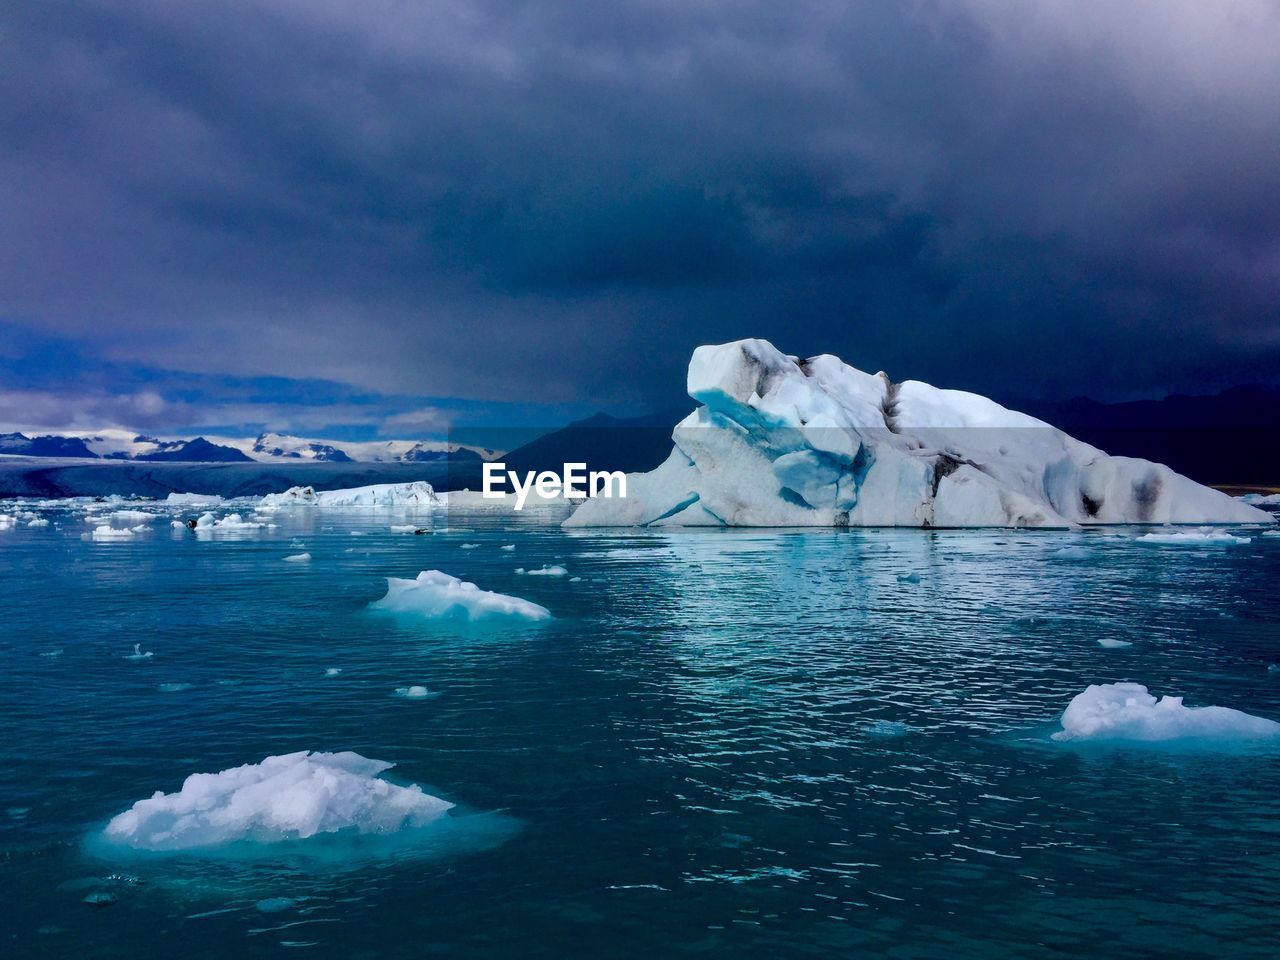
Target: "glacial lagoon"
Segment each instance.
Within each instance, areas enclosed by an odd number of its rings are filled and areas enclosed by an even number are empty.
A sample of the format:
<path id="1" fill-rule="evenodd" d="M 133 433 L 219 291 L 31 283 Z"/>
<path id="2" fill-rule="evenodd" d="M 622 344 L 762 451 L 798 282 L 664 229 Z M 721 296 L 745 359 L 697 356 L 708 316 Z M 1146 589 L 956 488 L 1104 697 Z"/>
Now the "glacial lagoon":
<path id="1" fill-rule="evenodd" d="M 1186 957 L 1274 957 L 1280 944 L 1280 745 L 1255 727 L 1159 740 L 1061 738 L 1063 709 L 1091 684 L 1142 683 L 1150 692 L 1280 720 L 1280 537 L 1242 526 L 1183 541 L 1140 540 L 1148 528 L 1114 527 L 1078 531 L 560 529 L 561 511 L 435 510 L 424 516 L 379 509 L 284 509 L 256 515 L 252 501 L 206 508 L 241 521 L 188 530 L 205 505 L 77 501 L 0 503 L 11 522 L 0 533 L 0 796 L 0 916 L 7 956 L 196 957 L 307 955 L 314 957 L 1048 957 L 1170 953 Z M 144 849 L 110 840 L 107 823 L 158 791 L 174 795 L 192 773 L 214 774 L 301 752 L 352 753 L 392 768 L 343 761 L 348 776 L 386 781 L 395 791 L 343 780 L 322 809 L 302 787 L 289 808 L 220 806 L 217 780 L 197 814 L 222 824 L 193 849 Z M 548 610 L 551 618 L 472 618 L 372 605 L 388 594 L 387 577 L 412 582 L 425 570 Z M 297 825 L 324 823 L 352 795 L 339 830 L 292 837 Z M 414 786 L 416 820 L 386 812 Z M 324 762 L 299 783 L 327 782 Z"/>

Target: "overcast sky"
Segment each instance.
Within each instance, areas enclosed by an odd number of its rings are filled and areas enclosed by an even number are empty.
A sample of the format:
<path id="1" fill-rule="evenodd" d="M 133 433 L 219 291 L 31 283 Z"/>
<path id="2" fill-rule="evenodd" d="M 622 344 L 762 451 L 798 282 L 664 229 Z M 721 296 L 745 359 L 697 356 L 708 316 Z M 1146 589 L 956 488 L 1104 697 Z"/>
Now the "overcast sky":
<path id="1" fill-rule="evenodd" d="M 14 0 L 0 5 L 0 426 L 121 425 L 160 432 L 212 426 L 376 435 L 437 433 L 443 423 L 669 407 L 680 399 L 688 353 L 699 343 L 762 335 L 790 354 L 835 353 L 860 368 L 1008 397 L 1150 396 L 1280 380 L 1280 3 L 1275 0 L 977 0 L 554 2 Z"/>

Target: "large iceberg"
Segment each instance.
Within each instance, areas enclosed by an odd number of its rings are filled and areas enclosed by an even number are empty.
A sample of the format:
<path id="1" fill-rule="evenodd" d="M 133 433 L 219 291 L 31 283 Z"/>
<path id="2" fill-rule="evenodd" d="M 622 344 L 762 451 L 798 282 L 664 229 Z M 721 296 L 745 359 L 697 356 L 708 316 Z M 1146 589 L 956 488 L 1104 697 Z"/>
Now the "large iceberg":
<path id="1" fill-rule="evenodd" d="M 431 484 L 425 481 L 414 481 L 405 483 L 378 484 L 362 487 L 318 492 L 309 486 L 292 488 L 282 493 L 265 495 L 260 502 L 260 507 L 271 508 L 290 506 L 356 507 L 430 508 L 438 505 L 440 501 Z"/>
<path id="2" fill-rule="evenodd" d="M 1272 522 L 1266 513 L 1152 462 L 1108 455 L 1032 417 L 1005 408 L 982 396 L 860 371 L 827 354 L 804 360 L 782 354 L 765 340 L 751 339 L 695 349 L 688 371 L 688 394 L 702 405 L 675 427 L 671 456 L 654 471 L 627 476 L 627 498 L 592 498 L 580 506 L 564 525 L 1017 527 L 1069 527 L 1076 524 Z"/>
<path id="3" fill-rule="evenodd" d="M 384 597 L 369 604 L 372 608 L 385 611 L 416 614 L 427 618 L 468 621 L 503 620 L 541 621 L 552 618 L 550 611 L 540 605 L 524 599 L 481 589 L 476 585 L 436 570 L 422 571 L 416 579 L 387 578 L 388 588 Z"/>
<path id="4" fill-rule="evenodd" d="M 158 792 L 114 817 L 103 831 L 104 840 L 140 850 L 177 851 L 219 847 L 238 842 L 265 844 L 313 837 L 322 834 L 388 834 L 425 825 L 445 814 L 454 804 L 423 792 L 418 785 L 400 786 L 378 778 L 394 764 L 349 752 L 327 753 L 303 751 L 221 771 L 189 775 L 177 793 Z"/>
<path id="5" fill-rule="evenodd" d="M 1176 740 L 1251 741 L 1280 738 L 1280 723 L 1221 706 L 1185 707 L 1180 696 L 1164 696 L 1157 700 L 1144 685 L 1136 683 L 1094 684 L 1074 697 L 1064 712 L 1061 721 L 1063 729 L 1052 736 L 1059 741 L 1086 740 L 1172 741 Z"/>

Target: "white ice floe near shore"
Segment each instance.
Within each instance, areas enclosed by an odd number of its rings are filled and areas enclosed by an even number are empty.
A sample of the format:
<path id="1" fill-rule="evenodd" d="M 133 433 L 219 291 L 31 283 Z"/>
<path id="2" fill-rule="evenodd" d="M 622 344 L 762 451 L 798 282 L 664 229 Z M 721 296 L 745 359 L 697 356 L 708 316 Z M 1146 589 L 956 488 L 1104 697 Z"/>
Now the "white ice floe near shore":
<path id="1" fill-rule="evenodd" d="M 1247 544 L 1251 542 L 1251 537 L 1237 536 L 1222 530 L 1201 529 L 1194 531 L 1165 531 L 1149 533 L 1137 537 L 1138 542 L 1151 545 L 1180 546 L 1229 546 Z"/>
<path id="2" fill-rule="evenodd" d="M 223 502 L 223 498 L 216 495 L 210 495 L 190 493 L 169 493 L 163 502 L 167 506 L 217 506 Z"/>
<path id="3" fill-rule="evenodd" d="M 280 494 L 268 494 L 261 499 L 260 506 L 264 508 L 307 506 L 326 508 L 351 507 L 375 507 L 413 509 L 429 509 L 439 505 L 441 501 L 430 484 L 424 480 L 402 483 L 377 484 L 363 487 L 318 492 L 309 486 L 292 488 Z"/>
<path id="4" fill-rule="evenodd" d="M 283 558 L 284 562 L 299 563 L 306 563 L 310 562 L 312 558 L 310 552 L 304 552 L 298 554 L 290 555 Z"/>
<path id="5" fill-rule="evenodd" d="M 96 527 L 90 534 L 91 539 L 97 541 L 107 541 L 126 540 L 133 539 L 136 535 L 135 529 L 129 528 L 114 528 L 109 525 L 104 524 Z"/>
<path id="6" fill-rule="evenodd" d="M 1265 507 L 1280 507 L 1280 494 L 1270 494 L 1251 493 L 1242 495 L 1238 498 L 1243 502 L 1254 506 Z"/>
<path id="7" fill-rule="evenodd" d="M 474 583 L 466 582 L 437 570 L 422 571 L 416 579 L 387 578 L 388 590 L 384 597 L 370 604 L 371 608 L 392 612 L 411 613 L 432 619 L 464 620 L 469 622 L 503 620 L 543 621 L 552 618 L 549 610 L 528 600 L 481 589 Z"/>
<path id="8" fill-rule="evenodd" d="M 1038 420 L 971 393 L 940 389 L 918 381 L 893 382 L 884 374 L 867 374 L 829 355 L 803 360 L 783 354 L 766 341 L 755 339 L 697 348 L 688 369 L 687 393 L 702 405 L 674 428 L 672 454 L 657 470 L 628 477 L 626 498 L 590 498 L 565 522 L 566 526 L 650 525 L 747 526 L 1069 527 L 1076 524 L 1272 522 L 1269 514 L 1154 463 L 1106 454 Z"/>
<path id="9" fill-rule="evenodd" d="M 1157 700 L 1144 685 L 1136 683 L 1094 684 L 1072 699 L 1061 719 L 1063 729 L 1052 736 L 1060 741 L 1099 740 L 1162 741 L 1186 740 L 1247 741 L 1280 738 L 1280 723 L 1221 706 L 1185 707 L 1181 696 L 1164 696 Z"/>
<path id="10" fill-rule="evenodd" d="M 394 764 L 349 752 L 329 753 L 303 751 L 213 773 L 192 774 L 177 793 L 158 792 L 110 820 L 102 835 L 109 842 L 147 851 L 182 851 L 220 847 L 239 842 L 263 844 L 305 839 L 325 834 L 388 834 L 428 824 L 445 814 L 454 804 L 425 793 L 418 785 L 399 786 L 378 778 Z"/>

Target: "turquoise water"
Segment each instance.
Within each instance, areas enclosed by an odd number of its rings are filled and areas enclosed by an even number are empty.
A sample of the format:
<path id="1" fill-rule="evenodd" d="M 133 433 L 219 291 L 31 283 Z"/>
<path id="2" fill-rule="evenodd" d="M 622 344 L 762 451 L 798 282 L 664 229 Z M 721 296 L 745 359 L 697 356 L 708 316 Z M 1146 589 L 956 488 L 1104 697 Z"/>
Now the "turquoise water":
<path id="1" fill-rule="evenodd" d="M 315 957 L 1034 957 L 1144 955 L 1275 957 L 1280 886 L 1280 750 L 1051 742 L 1062 708 L 1090 682 L 1138 681 L 1162 692 L 1280 719 L 1280 553 L 1280 537 L 1229 547 L 1148 547 L 1130 530 L 1047 533 L 885 531 L 563 532 L 549 519 L 454 511 L 425 536 L 389 532 L 403 518 L 377 511 L 277 513 L 275 528 L 202 539 L 160 517 L 129 541 L 85 541 L 84 507 L 37 510 L 58 525 L 0 530 L 0 921 L 7 956 L 146 957 L 306 954 Z M 184 778 L 302 749 L 349 750 L 397 764 L 390 776 L 459 804 L 447 820 L 409 836 L 167 856 L 127 856 L 93 842 L 107 819 L 157 790 L 177 791 Z M 369 612 L 389 576 L 409 577 L 434 568 L 549 607 L 552 622 L 481 629 Z M 569 577 L 525 577 L 515 569 L 564 564 Z M 432 696 L 409 701 L 394 690 L 417 683 Z M 136 642 L 153 658 L 126 661 Z M 310 563 L 282 562 L 305 548 Z"/>

